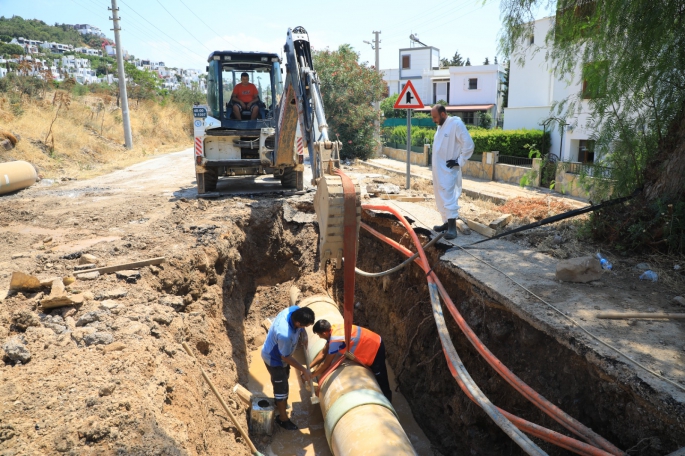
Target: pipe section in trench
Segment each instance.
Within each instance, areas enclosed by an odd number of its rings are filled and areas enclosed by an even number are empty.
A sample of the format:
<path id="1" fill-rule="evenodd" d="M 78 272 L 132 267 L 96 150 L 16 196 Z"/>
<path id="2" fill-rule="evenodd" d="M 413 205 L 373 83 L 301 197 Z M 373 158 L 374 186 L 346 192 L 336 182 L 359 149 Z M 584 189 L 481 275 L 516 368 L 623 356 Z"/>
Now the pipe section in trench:
<path id="1" fill-rule="evenodd" d="M 334 456 L 392 456 L 417 455 L 408 437 L 401 426 L 394 410 L 382 393 L 373 374 L 368 368 L 346 359 L 331 373 L 326 377 L 320 387 L 320 404 L 324 418 L 326 435 Z M 297 305 L 311 308 L 316 316 L 316 320 L 325 319 L 332 324 L 343 324 L 344 320 L 335 302 L 326 295 L 315 295 L 303 300 Z M 309 343 L 305 355 L 310 363 L 325 345 L 325 341 L 314 334 L 311 326 L 306 329 Z"/>
<path id="2" fill-rule="evenodd" d="M 0 163 L 0 195 L 16 191 L 33 185 L 38 179 L 37 173 L 33 165 L 25 161 L 11 161 L 13 162 Z"/>

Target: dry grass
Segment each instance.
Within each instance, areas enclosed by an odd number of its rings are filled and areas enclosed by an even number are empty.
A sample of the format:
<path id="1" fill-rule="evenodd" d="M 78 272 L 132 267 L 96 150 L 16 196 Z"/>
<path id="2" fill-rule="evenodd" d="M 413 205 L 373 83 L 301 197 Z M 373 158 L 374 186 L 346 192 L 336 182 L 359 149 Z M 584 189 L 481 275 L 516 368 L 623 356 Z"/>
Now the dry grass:
<path id="1" fill-rule="evenodd" d="M 163 106 L 153 102 L 142 102 L 137 107 L 132 103 L 130 114 L 134 148 L 128 151 L 123 147 L 124 139 L 121 112 L 108 96 L 99 97 L 91 96 L 75 98 L 67 108 L 63 106 L 57 114 L 58 106 L 53 104 L 53 93 L 48 93 L 45 99 L 24 101 L 21 115 L 13 114 L 6 99 L 0 98 L 0 138 L 7 132 L 12 136 L 4 135 L 11 140 L 14 135 L 19 135 L 20 139 L 13 150 L 0 153 L 0 162 L 19 159 L 28 161 L 35 165 L 42 177 L 54 178 L 59 177 L 87 178 L 119 169 L 144 160 L 150 156 L 192 146 L 192 116 L 171 103 Z M 43 143 L 55 118 L 48 144 Z"/>
<path id="2" fill-rule="evenodd" d="M 565 202 L 557 199 L 549 198 L 527 198 L 517 197 L 509 200 L 503 205 L 497 207 L 496 210 L 506 214 L 511 214 L 518 219 L 525 223 L 529 223 L 572 210 L 572 206 Z"/>

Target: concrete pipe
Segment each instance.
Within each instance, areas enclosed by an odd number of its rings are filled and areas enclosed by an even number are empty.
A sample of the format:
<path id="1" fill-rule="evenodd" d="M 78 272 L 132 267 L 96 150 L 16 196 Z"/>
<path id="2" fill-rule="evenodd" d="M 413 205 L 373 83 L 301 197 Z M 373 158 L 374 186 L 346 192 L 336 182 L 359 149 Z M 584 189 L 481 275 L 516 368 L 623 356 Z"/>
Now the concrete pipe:
<path id="1" fill-rule="evenodd" d="M 320 403 L 324 419 L 326 435 L 334 456 L 388 456 L 417 455 L 400 424 L 395 411 L 390 403 L 383 395 L 372 373 L 369 369 L 346 359 L 337 369 L 328 376 L 320 386 Z M 333 300 L 326 296 L 317 295 L 304 299 L 299 303 L 299 307 L 309 307 L 314 311 L 317 320 L 326 319 L 332 324 L 343 324 L 344 320 Z M 309 344 L 305 354 L 310 363 L 326 343 L 315 334 L 310 325 L 307 329 Z"/>
<path id="2" fill-rule="evenodd" d="M 13 162 L 0 163 L 0 195 L 8 193 L 28 187 L 34 184 L 38 179 L 38 178 L 35 168 L 30 163 L 23 161 L 11 161 Z"/>

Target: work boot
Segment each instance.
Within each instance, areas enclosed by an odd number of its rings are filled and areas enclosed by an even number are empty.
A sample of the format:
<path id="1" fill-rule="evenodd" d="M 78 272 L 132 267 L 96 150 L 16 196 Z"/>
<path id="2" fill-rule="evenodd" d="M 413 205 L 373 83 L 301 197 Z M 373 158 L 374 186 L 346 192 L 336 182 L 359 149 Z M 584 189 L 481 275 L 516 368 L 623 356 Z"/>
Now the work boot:
<path id="1" fill-rule="evenodd" d="M 281 421 L 277 416 L 275 420 L 277 424 L 287 430 L 298 430 L 299 428 L 298 426 L 289 419 L 285 421 Z"/>
<path id="2" fill-rule="evenodd" d="M 445 223 L 441 225 L 436 225 L 433 227 L 434 231 L 438 232 L 442 232 L 448 229 L 448 223 Z"/>
<path id="3" fill-rule="evenodd" d="M 447 228 L 447 232 L 444 237 L 446 239 L 455 239 L 457 236 L 457 234 L 456 219 L 448 219 Z"/>

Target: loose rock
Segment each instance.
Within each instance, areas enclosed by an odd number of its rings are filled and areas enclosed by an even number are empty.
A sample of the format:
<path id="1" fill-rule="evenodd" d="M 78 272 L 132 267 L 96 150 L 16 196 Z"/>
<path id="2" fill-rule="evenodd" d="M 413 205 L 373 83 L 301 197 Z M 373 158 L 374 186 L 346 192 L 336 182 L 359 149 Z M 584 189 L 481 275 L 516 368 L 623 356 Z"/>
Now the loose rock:
<path id="1" fill-rule="evenodd" d="M 99 259 L 95 256 L 90 254 L 82 254 L 80 258 L 79 259 L 79 264 L 83 265 L 84 264 L 98 264 Z"/>
<path id="2" fill-rule="evenodd" d="M 113 343 L 113 336 L 111 333 L 103 332 L 96 332 L 94 333 L 85 335 L 83 338 L 84 343 L 88 346 L 93 345 L 107 345 Z"/>
<path id="3" fill-rule="evenodd" d="M 102 311 L 92 311 L 88 312 L 79 318 L 79 319 L 76 323 L 76 327 L 82 327 L 94 322 L 99 321 L 106 314 Z"/>
<path id="4" fill-rule="evenodd" d="M 590 256 L 582 257 L 565 260 L 560 261 L 557 265 L 556 270 L 556 279 L 568 282 L 572 282 L 583 283 L 598 280 L 602 277 L 603 270 L 599 261 L 595 258 Z"/>
<path id="5" fill-rule="evenodd" d="M 24 310 L 16 312 L 12 315 L 12 323 L 18 331 L 25 331 L 28 327 L 33 326 L 38 327 L 41 323 L 39 317 L 34 313 L 28 310 Z"/>
<path id="6" fill-rule="evenodd" d="M 25 274 L 21 272 L 14 272 L 10 280 L 10 290 L 23 291 L 30 291 L 39 289 L 41 286 L 40 280 L 33 276 Z"/>
<path id="7" fill-rule="evenodd" d="M 78 275 L 79 280 L 94 280 L 101 276 L 100 275 L 99 271 L 95 271 L 93 272 L 83 273 Z"/>
<path id="8" fill-rule="evenodd" d="M 2 347 L 5 352 L 6 357 L 10 360 L 14 362 L 20 362 L 24 364 L 28 362 L 31 358 L 31 354 L 25 344 L 24 340 L 18 336 L 8 338 Z"/>
<path id="9" fill-rule="evenodd" d="M 110 396 L 114 391 L 116 389 L 116 385 L 114 384 L 109 384 L 104 386 L 103 386 L 99 389 L 98 393 L 100 397 L 106 396 Z"/>
<path id="10" fill-rule="evenodd" d="M 677 296 L 673 298 L 673 300 L 674 302 L 682 306 L 685 306 L 685 297 L 679 296 Z"/>
<path id="11" fill-rule="evenodd" d="M 187 305 L 184 302 L 183 297 L 179 296 L 174 296 L 169 295 L 162 297 L 159 301 L 161 305 L 168 306 L 173 308 L 177 311 L 183 311 Z"/>
<path id="12" fill-rule="evenodd" d="M 117 288 L 116 289 L 108 290 L 97 294 L 95 297 L 96 300 L 117 299 L 122 298 L 127 296 L 128 292 L 125 288 Z"/>

